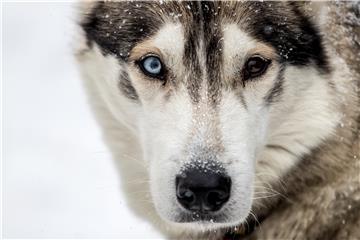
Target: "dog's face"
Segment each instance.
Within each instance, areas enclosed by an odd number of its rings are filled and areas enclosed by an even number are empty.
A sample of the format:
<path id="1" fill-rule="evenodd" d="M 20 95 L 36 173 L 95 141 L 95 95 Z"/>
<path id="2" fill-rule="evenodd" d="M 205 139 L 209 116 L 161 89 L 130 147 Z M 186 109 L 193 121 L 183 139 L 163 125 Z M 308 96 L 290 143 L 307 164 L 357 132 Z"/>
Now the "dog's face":
<path id="1" fill-rule="evenodd" d="M 195 229 L 199 226 L 206 229 L 235 225 L 243 222 L 261 197 L 261 193 L 267 192 L 266 186 L 292 167 L 300 157 L 308 152 L 330 133 L 336 117 L 330 115 L 329 93 L 332 86 L 327 79 L 330 71 L 319 34 L 314 26 L 295 4 L 275 2 L 267 3 L 251 2 L 247 3 L 221 2 L 136 2 L 98 3 L 89 12 L 82 24 L 90 49 L 83 64 L 94 69 L 88 70 L 97 83 L 98 91 L 116 118 L 135 132 L 141 146 L 144 160 L 149 167 L 150 189 L 153 202 L 158 213 L 165 221 L 178 223 L 186 227 Z"/>

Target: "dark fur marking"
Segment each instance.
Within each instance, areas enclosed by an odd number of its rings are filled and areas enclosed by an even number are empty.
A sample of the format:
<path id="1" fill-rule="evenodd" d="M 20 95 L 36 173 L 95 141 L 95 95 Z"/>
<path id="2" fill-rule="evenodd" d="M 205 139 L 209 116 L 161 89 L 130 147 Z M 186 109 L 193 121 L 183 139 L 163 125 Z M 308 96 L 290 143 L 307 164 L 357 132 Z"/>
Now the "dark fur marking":
<path id="1" fill-rule="evenodd" d="M 184 65 L 189 71 L 192 74 L 189 74 L 187 81 L 187 88 L 190 96 L 193 102 L 198 102 L 200 97 L 200 93 L 199 92 L 201 84 L 202 71 L 200 63 L 198 57 L 197 52 L 198 44 L 199 46 L 198 39 L 198 34 L 193 32 L 190 32 L 188 36 L 185 44 L 184 55 L 183 59 Z"/>
<path id="2" fill-rule="evenodd" d="M 185 68 L 189 69 L 190 75 L 189 73 L 188 78 L 186 81 L 187 88 L 190 96 L 193 102 L 198 102 L 200 97 L 199 91 L 201 84 L 202 68 L 201 68 L 198 56 L 197 51 L 200 45 L 200 32 L 202 28 L 201 16 L 200 10 L 197 2 L 188 2 L 186 7 L 191 9 L 192 15 L 191 22 L 186 25 L 184 38 L 185 40 L 184 50 L 183 61 Z"/>
<path id="3" fill-rule="evenodd" d="M 266 105 L 269 105 L 279 100 L 280 97 L 284 89 L 283 90 L 284 75 L 283 77 L 284 73 L 285 67 L 281 66 L 276 80 L 273 86 L 268 92 L 264 98 Z"/>
<path id="4" fill-rule="evenodd" d="M 243 93 L 242 89 L 239 91 L 237 91 L 236 96 L 239 96 L 237 97 L 241 100 L 240 101 L 246 110 L 248 109 L 247 103 L 246 102 L 245 97 Z"/>
<path id="5" fill-rule="evenodd" d="M 93 13 L 81 24 L 86 33 L 87 39 L 91 42 L 96 42 L 100 47 L 104 54 L 112 54 L 122 60 L 127 61 L 131 49 L 138 43 L 157 32 L 161 27 L 163 23 L 162 18 L 159 16 L 161 8 L 158 3 L 154 2 L 120 1 L 122 2 L 99 2 L 93 11 Z"/>
<path id="6" fill-rule="evenodd" d="M 222 80 L 222 72 L 223 56 L 222 52 L 223 44 L 221 25 L 220 19 L 218 17 L 220 14 L 219 9 L 221 9 L 219 4 L 215 2 L 201 2 L 201 6 L 204 25 L 203 29 L 205 50 L 206 52 L 206 62 L 208 86 L 208 94 L 210 102 L 215 106 L 219 101 L 221 96 Z"/>
<path id="7" fill-rule="evenodd" d="M 130 99 L 135 100 L 139 100 L 139 99 L 138 95 L 129 78 L 128 72 L 124 71 L 121 73 L 119 84 L 118 82 L 119 89 L 124 93 L 124 95 Z"/>
<path id="8" fill-rule="evenodd" d="M 330 72 L 330 69 L 326 54 L 322 44 L 322 39 L 316 26 L 306 17 L 301 12 L 297 3 L 270 2 L 268 3 L 252 2 L 252 12 L 247 14 L 252 17 L 251 23 L 246 28 L 253 36 L 272 45 L 276 50 L 282 61 L 292 65 L 306 66 L 315 63 L 320 71 L 326 73 Z"/>

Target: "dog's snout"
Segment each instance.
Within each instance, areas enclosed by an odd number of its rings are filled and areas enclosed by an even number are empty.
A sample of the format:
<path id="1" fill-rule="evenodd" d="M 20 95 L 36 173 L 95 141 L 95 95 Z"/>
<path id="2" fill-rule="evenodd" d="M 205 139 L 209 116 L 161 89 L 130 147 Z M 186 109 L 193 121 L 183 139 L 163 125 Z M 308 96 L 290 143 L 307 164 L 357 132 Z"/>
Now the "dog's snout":
<path id="1" fill-rule="evenodd" d="M 200 170 L 196 169 L 192 169 L 187 171 L 180 175 L 176 176 L 176 192 L 177 198 L 180 204 L 186 209 L 191 211 L 195 211 L 205 213 L 216 211 L 220 209 L 229 199 L 230 195 L 231 183 L 231 179 L 226 175 L 222 173 L 216 173 L 218 172 Z"/>

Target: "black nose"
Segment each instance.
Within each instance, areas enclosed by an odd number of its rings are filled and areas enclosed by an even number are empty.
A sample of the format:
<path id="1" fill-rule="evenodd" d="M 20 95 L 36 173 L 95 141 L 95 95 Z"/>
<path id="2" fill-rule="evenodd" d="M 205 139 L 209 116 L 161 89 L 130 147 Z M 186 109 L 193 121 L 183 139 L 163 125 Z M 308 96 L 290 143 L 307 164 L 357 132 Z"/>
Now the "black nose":
<path id="1" fill-rule="evenodd" d="M 202 170 L 192 169 L 194 170 L 189 170 L 176 177 L 176 190 L 177 198 L 180 204 L 185 208 L 192 211 L 197 211 L 205 213 L 219 210 L 229 199 L 230 196 L 231 180 L 229 177 L 224 174 L 208 171 L 206 172 Z"/>

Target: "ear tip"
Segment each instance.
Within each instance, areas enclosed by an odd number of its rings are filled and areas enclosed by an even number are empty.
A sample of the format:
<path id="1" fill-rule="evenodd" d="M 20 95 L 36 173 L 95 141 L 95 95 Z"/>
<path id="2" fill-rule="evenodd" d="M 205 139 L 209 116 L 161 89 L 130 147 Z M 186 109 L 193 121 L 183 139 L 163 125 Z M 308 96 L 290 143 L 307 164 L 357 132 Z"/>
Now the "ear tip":
<path id="1" fill-rule="evenodd" d="M 76 2 L 78 9 L 83 12 L 86 13 L 90 12 L 94 6 L 98 3 L 98 1 L 92 0 L 88 0 L 86 1 L 80 1 Z"/>
<path id="2" fill-rule="evenodd" d="M 303 7 L 303 9 L 306 15 L 312 19 L 313 19 L 313 22 L 320 27 L 324 25 L 325 22 L 326 24 L 327 15 L 328 17 L 329 7 L 331 2 L 325 1 L 310 1 L 308 2 L 304 2 Z"/>
<path id="3" fill-rule="evenodd" d="M 89 47 L 88 45 L 88 41 L 85 30 L 84 31 L 83 25 L 90 21 L 91 21 L 91 15 L 93 14 L 94 10 L 99 3 L 99 1 L 91 0 L 81 0 L 76 2 L 75 2 L 73 6 L 75 15 L 74 23 L 76 23 L 75 25 L 76 29 L 76 33 L 73 37 L 73 43 L 72 48 L 74 54 L 77 59 L 80 59 Z"/>
<path id="4" fill-rule="evenodd" d="M 94 8 L 98 5 L 99 1 L 93 0 L 88 0 L 84 1 L 79 1 L 75 3 L 75 8 L 77 12 L 81 22 L 83 22 L 86 18 L 87 16 L 91 14 Z"/>

